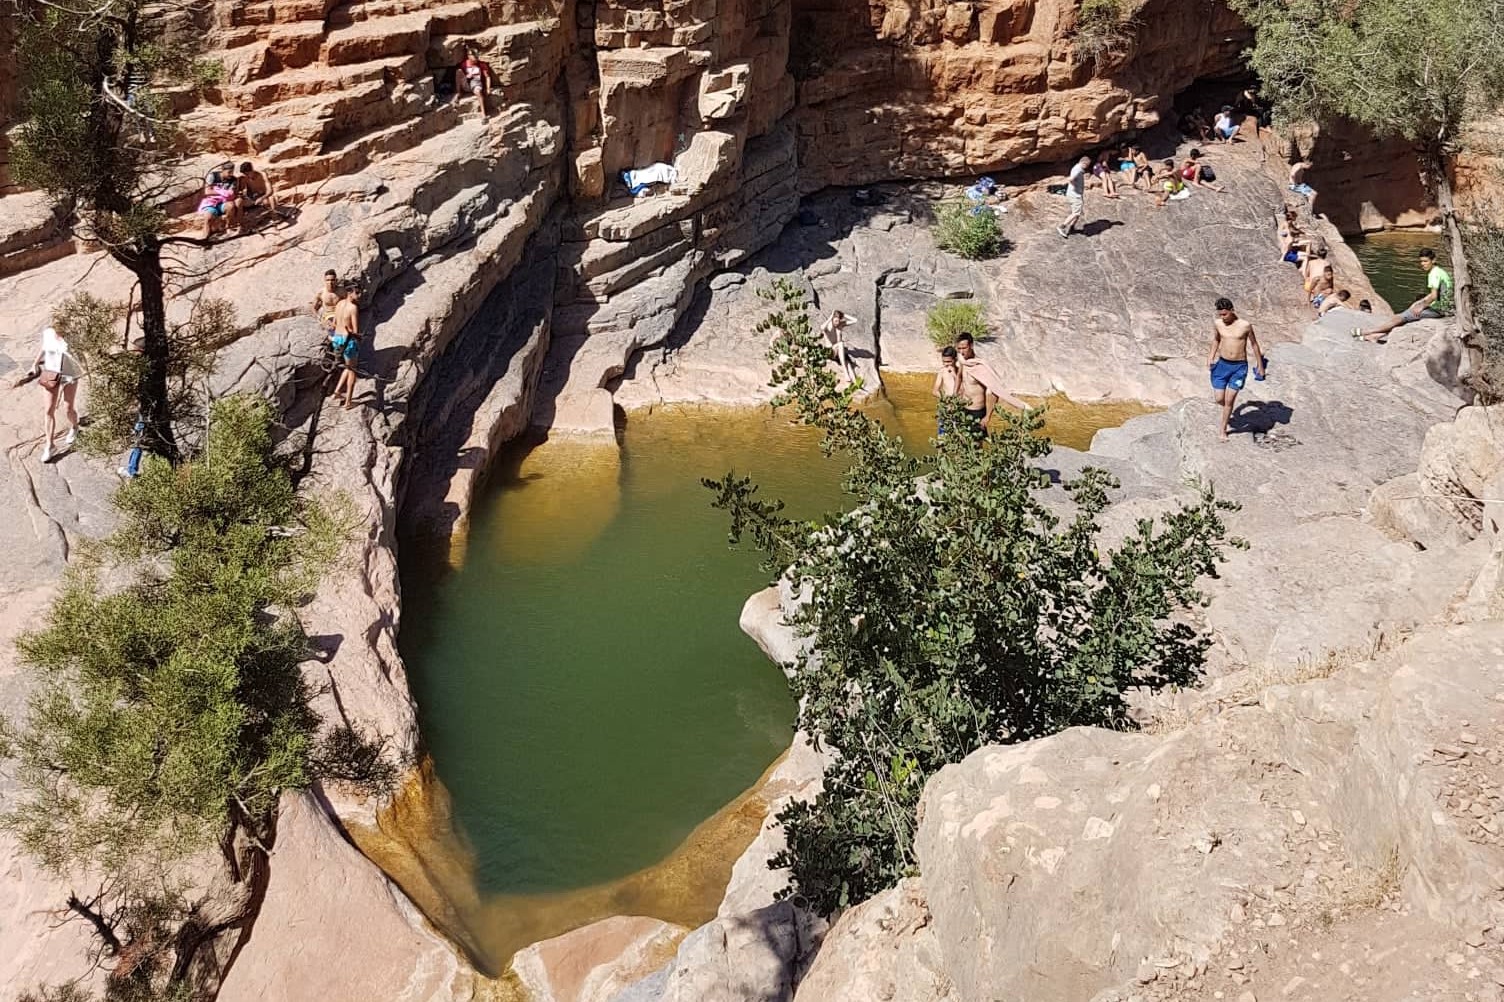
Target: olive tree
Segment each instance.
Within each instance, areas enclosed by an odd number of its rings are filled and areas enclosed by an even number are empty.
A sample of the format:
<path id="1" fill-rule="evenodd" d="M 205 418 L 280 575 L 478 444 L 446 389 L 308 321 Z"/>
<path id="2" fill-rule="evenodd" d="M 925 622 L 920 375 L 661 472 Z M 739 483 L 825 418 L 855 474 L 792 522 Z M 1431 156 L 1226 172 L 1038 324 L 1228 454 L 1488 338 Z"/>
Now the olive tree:
<path id="1" fill-rule="evenodd" d="M 817 799 L 792 804 L 780 813 L 788 847 L 774 862 L 793 871 L 790 890 L 824 913 L 862 901 L 915 869 L 915 811 L 926 778 L 986 744 L 1026 741 L 1075 725 L 1130 728 L 1124 694 L 1131 687 L 1190 683 L 1198 675 L 1207 641 L 1193 623 L 1200 579 L 1214 575 L 1228 539 L 1222 515 L 1234 506 L 1206 491 L 1157 520 L 1142 519 L 1114 546 L 1103 542 L 1099 520 L 1116 485 L 1109 473 L 1090 468 L 1056 488 L 1037 464 L 1050 450 L 1039 409 L 1015 415 L 999 410 L 985 439 L 957 400 L 942 401 L 939 417 L 945 430 L 932 456 L 916 457 L 872 418 L 852 406 L 854 387 L 839 389 L 820 336 L 812 332 L 801 292 L 780 282 L 771 294 L 777 306 L 762 328 L 772 333 L 778 402 L 824 432 L 824 449 L 850 460 L 844 479 L 850 509 L 819 522 L 790 520 L 746 478 L 705 482 L 730 517 L 732 542 L 748 535 L 801 598 L 790 619 L 806 650 L 792 666 L 792 688 L 801 701 L 799 725 L 834 756 Z"/>

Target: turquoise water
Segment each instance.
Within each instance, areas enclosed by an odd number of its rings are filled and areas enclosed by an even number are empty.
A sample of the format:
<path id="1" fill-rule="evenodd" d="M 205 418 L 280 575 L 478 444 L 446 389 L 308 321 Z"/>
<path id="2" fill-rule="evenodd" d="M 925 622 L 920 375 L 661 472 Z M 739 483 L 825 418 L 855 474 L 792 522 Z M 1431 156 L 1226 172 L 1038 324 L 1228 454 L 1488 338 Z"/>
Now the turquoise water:
<path id="1" fill-rule="evenodd" d="M 1361 239 L 1354 238 L 1350 243 L 1375 291 L 1387 300 L 1396 312 L 1403 310 L 1426 293 L 1425 274 L 1417 264 L 1418 252 L 1426 247 L 1436 251 L 1440 264 L 1450 271 L 1451 263 L 1447 237 L 1443 234 L 1420 231 L 1391 230 L 1369 234 Z"/>

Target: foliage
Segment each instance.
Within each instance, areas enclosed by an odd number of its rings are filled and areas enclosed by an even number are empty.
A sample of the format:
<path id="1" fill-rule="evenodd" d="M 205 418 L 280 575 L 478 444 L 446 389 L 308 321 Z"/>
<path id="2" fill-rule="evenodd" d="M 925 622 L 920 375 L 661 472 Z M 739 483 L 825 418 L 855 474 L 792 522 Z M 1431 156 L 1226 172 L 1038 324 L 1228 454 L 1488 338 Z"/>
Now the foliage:
<path id="1" fill-rule="evenodd" d="M 126 347 L 117 331 L 128 310 L 125 304 L 108 302 L 86 292 L 76 292 L 53 308 L 52 324 L 82 364 L 88 381 L 91 421 L 80 437 L 81 448 L 92 455 L 109 455 L 125 447 L 132 441 L 139 410 L 137 393 L 148 362 L 138 348 Z M 202 425 L 209 397 L 206 381 L 214 368 L 217 350 L 232 341 L 237 331 L 234 306 L 224 299 L 205 299 L 197 303 L 187 322 L 167 325 L 168 418 L 176 428 Z"/>
<path id="2" fill-rule="evenodd" d="M 941 347 L 954 344 L 957 337 L 963 333 L 970 333 L 976 341 L 986 340 L 990 334 L 983 307 L 977 302 L 947 299 L 940 302 L 928 311 L 926 318 L 926 331 L 932 342 Z"/>
<path id="3" fill-rule="evenodd" d="M 1077 16 L 1073 42 L 1074 51 L 1082 60 L 1098 63 L 1121 52 L 1128 41 L 1128 24 L 1121 0 L 1082 0 Z"/>
<path id="4" fill-rule="evenodd" d="M 1504 93 L 1504 0 L 1438 0 L 1422 4 L 1397 0 L 1234 0 L 1231 5 L 1255 28 L 1255 44 L 1248 56 L 1279 119 L 1290 121 L 1323 121 L 1339 115 L 1364 123 L 1381 136 L 1399 136 L 1450 153 L 1467 123 L 1496 109 Z"/>
<path id="5" fill-rule="evenodd" d="M 38 862 L 59 875 L 101 880 L 109 888 L 87 903 L 70 897 L 69 908 L 88 920 L 118 960 L 108 999 L 167 998 L 187 976 L 195 950 L 215 934 L 213 901 L 229 899 L 219 912 L 236 915 L 249 893 L 186 902 L 170 876 L 179 861 L 222 854 L 229 884 L 249 886 L 264 859 L 279 794 L 308 784 L 320 765 L 314 739 L 317 722 L 300 668 L 311 650 L 295 612 L 332 559 L 349 528 L 334 510 L 301 496 L 272 440 L 270 406 L 261 398 L 233 397 L 214 403 L 202 453 L 177 466 L 154 460 L 115 493 L 118 527 L 107 541 L 78 558 L 40 628 L 23 636 L 16 645 L 34 686 L 25 721 L 4 723 L 4 747 L 21 789 L 0 822 Z"/>
<path id="6" fill-rule="evenodd" d="M 973 212 L 973 206 L 959 202 L 950 202 L 941 205 L 936 211 L 935 240 L 939 248 L 967 259 L 980 260 L 997 256 L 1006 250 L 1006 243 L 1001 233 L 995 213 L 985 207 Z"/>
<path id="7" fill-rule="evenodd" d="M 398 777 L 398 766 L 387 753 L 385 738 L 369 736 L 350 724 L 343 724 L 328 731 L 319 741 L 313 756 L 314 770 L 323 778 L 350 783 L 373 797 L 386 797 L 395 791 Z"/>
<path id="8" fill-rule="evenodd" d="M 144 426 L 143 445 L 155 454 L 175 461 L 180 456 L 174 429 L 175 377 L 196 364 L 173 356 L 178 347 L 166 319 L 164 247 L 193 238 L 169 235 L 168 203 L 193 183 L 184 166 L 194 150 L 175 120 L 169 92 L 179 82 L 202 88 L 214 75 L 213 67 L 195 58 L 194 47 L 204 35 L 192 25 L 210 10 L 209 0 L 97 0 L 74 6 L 44 0 L 9 0 L 19 27 L 19 112 L 9 164 L 19 184 L 42 191 L 79 236 L 97 242 L 138 280 L 142 335 L 138 357 L 117 359 L 103 398 L 114 415 L 96 438 L 96 447 L 136 421 L 119 417 L 132 377 L 136 411 Z"/>
<path id="9" fill-rule="evenodd" d="M 988 438 L 953 432 L 939 439 L 934 456 L 915 458 L 877 422 L 852 407 L 852 389 L 839 389 L 797 289 L 782 281 L 768 294 L 776 308 L 761 328 L 777 333 L 770 351 L 779 401 L 824 432 L 824 448 L 850 458 L 844 482 L 851 508 L 818 524 L 786 519 L 780 502 L 761 499 L 749 479 L 705 481 L 730 517 L 732 542 L 747 536 L 768 555 L 768 569 L 785 573 L 803 602 L 789 617 L 806 650 L 792 667 L 792 687 L 802 703 L 798 725 L 836 755 L 816 801 L 795 803 L 781 813 L 788 849 L 773 862 L 792 868 L 791 890 L 823 913 L 859 902 L 914 869 L 915 809 L 926 778 L 985 744 L 1035 739 L 1074 724 L 1129 727 L 1123 693 L 1129 687 L 1188 683 L 1198 674 L 1206 642 L 1189 615 L 1203 599 L 1196 583 L 1215 571 L 1228 540 L 1221 514 L 1235 507 L 1204 489 L 1194 502 L 1155 520 L 1143 519 L 1110 551 L 1097 537 L 1113 478 L 1092 468 L 1063 484 L 1072 511 L 1058 515 L 1043 495 L 1051 480 L 1036 464 L 1051 448 L 1037 433 L 1043 412 L 995 412 Z M 968 419 L 956 399 L 941 401 L 941 424 L 961 430 Z"/>
<path id="10" fill-rule="evenodd" d="M 1482 212 L 1480 220 L 1464 228 L 1465 244 L 1473 273 L 1477 320 L 1483 336 L 1486 364 L 1489 370 L 1487 381 L 1491 387 L 1504 387 L 1504 226 L 1492 220 L 1503 218 L 1496 213 Z"/>

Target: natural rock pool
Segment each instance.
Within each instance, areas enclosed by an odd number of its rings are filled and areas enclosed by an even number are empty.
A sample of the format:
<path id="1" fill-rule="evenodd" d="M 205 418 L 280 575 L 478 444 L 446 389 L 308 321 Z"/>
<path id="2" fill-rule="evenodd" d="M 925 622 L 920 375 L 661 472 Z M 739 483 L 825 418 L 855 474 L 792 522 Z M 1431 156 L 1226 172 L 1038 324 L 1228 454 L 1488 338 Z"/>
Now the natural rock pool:
<path id="1" fill-rule="evenodd" d="M 465 862 L 479 893 L 461 917 L 480 947 L 498 967 L 515 948 L 607 914 L 642 914 L 691 925 L 712 916 L 733 862 L 761 825 L 763 804 L 739 799 L 790 744 L 794 707 L 782 674 L 737 627 L 741 605 L 768 581 L 753 551 L 726 546 L 727 522 L 698 480 L 731 471 L 751 475 L 796 516 L 815 516 L 840 504 L 839 462 L 821 457 L 815 434 L 763 409 L 668 408 L 628 416 L 619 445 L 515 442 L 500 459 L 449 574 L 435 575 L 421 555 L 406 557 L 402 642 L 428 748 L 469 847 Z M 888 396 L 871 406 L 909 441 L 923 443 L 934 432 L 930 376 L 885 375 Z M 1047 430 L 1058 442 L 1085 449 L 1095 431 L 1147 411 L 1135 402 L 1079 406 L 1059 397 L 1051 403 Z"/>
<path id="2" fill-rule="evenodd" d="M 1442 268 L 1451 269 L 1450 244 L 1446 234 L 1409 230 L 1390 230 L 1367 234 L 1349 242 L 1375 291 L 1386 299 L 1395 311 L 1402 311 L 1426 292 L 1426 279 L 1417 262 L 1419 251 L 1428 247 L 1436 251 Z"/>

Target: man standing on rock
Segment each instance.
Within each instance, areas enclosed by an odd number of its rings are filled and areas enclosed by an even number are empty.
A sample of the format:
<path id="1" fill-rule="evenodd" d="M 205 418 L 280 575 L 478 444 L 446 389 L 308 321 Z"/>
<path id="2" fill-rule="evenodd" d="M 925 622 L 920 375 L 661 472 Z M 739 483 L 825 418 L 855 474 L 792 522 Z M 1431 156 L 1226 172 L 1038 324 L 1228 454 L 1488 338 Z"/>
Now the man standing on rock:
<path id="1" fill-rule="evenodd" d="M 1238 392 L 1245 386 L 1251 356 L 1256 379 L 1263 379 L 1263 364 L 1262 353 L 1251 324 L 1237 316 L 1230 300 L 1224 297 L 1215 301 L 1216 318 L 1209 362 L 1210 377 L 1214 393 L 1214 402 L 1221 406 L 1219 437 L 1221 441 L 1228 441 L 1228 428 Z"/>
<path id="2" fill-rule="evenodd" d="M 1019 410 L 1026 410 L 1028 405 L 1007 393 L 1000 376 L 990 364 L 976 357 L 974 350 L 974 339 L 970 333 L 963 332 L 957 337 L 955 346 L 961 360 L 961 380 L 960 395 L 964 398 L 966 414 L 978 422 L 979 432 L 986 432 L 994 406 L 1000 400 Z"/>
<path id="3" fill-rule="evenodd" d="M 1084 199 L 1086 179 L 1092 165 L 1091 157 L 1083 156 L 1074 165 L 1069 175 L 1065 192 L 1070 209 L 1068 217 L 1057 227 L 1057 231 L 1063 238 L 1067 238 L 1084 216 Z"/>
<path id="4" fill-rule="evenodd" d="M 357 365 L 360 341 L 358 303 L 361 287 L 353 282 L 346 286 L 345 297 L 336 305 L 334 317 L 335 329 L 331 345 L 343 367 L 334 390 L 334 396 L 337 401 L 343 391 L 345 410 L 353 408 L 353 395 L 357 380 Z"/>

